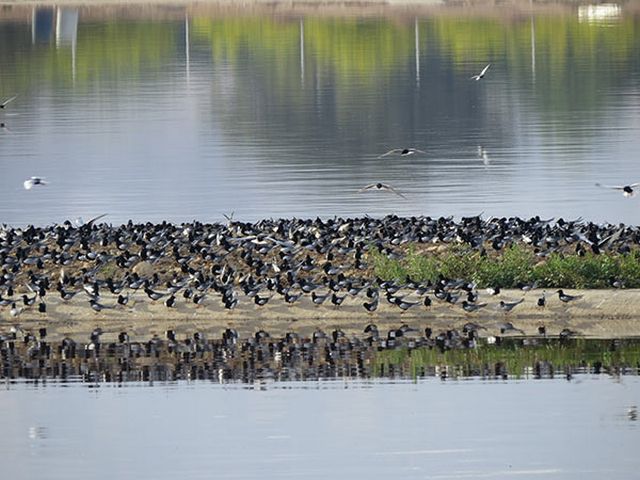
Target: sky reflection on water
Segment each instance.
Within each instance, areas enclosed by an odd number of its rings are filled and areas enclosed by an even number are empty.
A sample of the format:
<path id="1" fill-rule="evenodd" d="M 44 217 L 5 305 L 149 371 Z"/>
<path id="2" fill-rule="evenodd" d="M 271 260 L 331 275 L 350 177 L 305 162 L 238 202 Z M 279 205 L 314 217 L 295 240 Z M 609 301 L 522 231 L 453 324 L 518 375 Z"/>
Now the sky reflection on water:
<path id="1" fill-rule="evenodd" d="M 496 382 L 420 380 L 416 383 L 348 380 L 275 384 L 269 382 L 247 387 L 201 383 L 156 384 L 152 389 L 142 384 L 88 386 L 84 385 L 12 385 L 0 392 L 0 407 L 13 415 L 2 415 L 0 447 L 4 457 L 22 459 L 4 463 L 3 470 L 8 478 L 59 478 L 111 478 L 115 476 L 169 478 L 184 476 L 195 478 L 324 478 L 328 476 L 368 478 L 543 478 L 566 479 L 632 478 L 640 465 L 633 452 L 638 436 L 638 423 L 627 416 L 627 408 L 640 397 L 640 383 L 637 377 L 625 377 L 617 381 L 599 376 L 569 382 L 558 380 Z"/>
<path id="2" fill-rule="evenodd" d="M 114 17 L 108 21 L 94 10 L 48 10 L 38 25 L 32 16 L 0 18 L 0 92 L 4 98 L 19 92 L 20 97 L 0 114 L 10 130 L 0 131 L 0 223 L 49 223 L 108 212 L 110 222 L 139 221 L 218 221 L 231 212 L 243 220 L 285 216 L 438 215 L 540 215 L 546 217 L 582 217 L 599 221 L 638 223 L 638 201 L 595 187 L 593 183 L 618 184 L 639 181 L 640 73 L 638 19 L 624 14 L 610 24 L 581 22 L 577 15 L 539 16 L 505 20 L 489 17 L 419 16 L 411 19 L 253 16 L 176 13 L 168 19 Z M 359 187 L 374 181 L 391 182 L 408 198 L 374 193 L 357 194 Z M 425 155 L 377 158 L 388 149 L 410 145 L 428 151 Z M 32 175 L 46 176 L 51 185 L 25 192 L 21 182 Z M 468 78 L 489 62 L 493 65 L 480 83 Z M 59 19 L 64 29 L 44 28 Z M 486 149 L 486 157 L 478 156 L 478 145 Z"/>

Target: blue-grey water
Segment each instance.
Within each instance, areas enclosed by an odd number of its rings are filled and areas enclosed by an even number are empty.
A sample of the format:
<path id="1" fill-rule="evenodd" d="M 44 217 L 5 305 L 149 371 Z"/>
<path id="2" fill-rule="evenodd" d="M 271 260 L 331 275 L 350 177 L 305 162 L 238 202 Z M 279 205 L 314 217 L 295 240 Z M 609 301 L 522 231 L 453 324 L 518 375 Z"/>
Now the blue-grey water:
<path id="1" fill-rule="evenodd" d="M 563 380 L 490 381 L 421 379 L 417 383 L 349 380 L 245 385 L 204 383 L 129 384 L 10 384 L 0 389 L 0 453 L 4 478 L 18 479 L 207 478 L 394 478 L 419 479 L 518 478 L 569 479 L 636 478 L 640 463 L 636 452 L 640 431 L 640 424 L 627 412 L 640 398 L 640 378 L 584 375 L 571 382 Z"/>
<path id="2" fill-rule="evenodd" d="M 627 4 L 604 15 L 576 7 L 533 14 L 431 15 L 392 11 L 367 17 L 277 13 L 277 9 L 254 10 L 135 7 L 131 8 L 4 6 L 0 12 L 0 101 L 20 95 L 0 111 L 0 224 L 44 224 L 108 213 L 107 221 L 221 221 L 224 213 L 245 220 L 284 216 L 425 215 L 536 215 L 639 224 L 640 198 L 624 198 L 620 192 L 596 187 L 595 183 L 618 185 L 640 181 L 640 17 L 625 11 Z M 0 477 L 9 479 L 152 478 L 470 478 L 629 479 L 637 477 L 639 425 L 627 410 L 640 402 L 639 378 L 583 375 L 572 380 L 446 381 L 341 381 L 218 385 L 206 382 L 145 384 L 5 383 L 0 390 Z M 356 193 L 363 185 L 379 181 L 391 183 L 407 198 L 381 192 Z M 377 157 L 395 147 L 416 147 L 426 154 Z M 25 190 L 22 183 L 33 175 L 45 177 L 49 184 Z M 483 81 L 469 79 L 489 62 L 491 66 Z"/>
<path id="3" fill-rule="evenodd" d="M 0 224 L 50 223 L 108 213 L 107 221 L 218 221 L 233 211 L 236 219 L 255 220 L 265 217 L 384 215 L 535 215 L 638 224 L 640 198 L 625 199 L 620 192 L 596 187 L 595 183 L 621 185 L 640 181 L 640 18 L 613 3 L 608 11 L 571 6 L 560 11 L 512 15 L 489 11 L 477 16 L 410 14 L 404 10 L 366 17 L 276 13 L 272 10 L 161 8 L 101 9 L 7 6 L 0 15 L 0 97 L 20 96 L 0 112 L 0 189 Z M 356 193 L 363 185 L 379 181 L 390 183 L 407 197 L 379 192 Z M 416 147 L 426 154 L 377 157 L 395 147 Z M 33 175 L 45 177 L 51 184 L 26 191 L 21 183 Z M 491 66 L 483 81 L 469 79 L 489 62 Z"/>

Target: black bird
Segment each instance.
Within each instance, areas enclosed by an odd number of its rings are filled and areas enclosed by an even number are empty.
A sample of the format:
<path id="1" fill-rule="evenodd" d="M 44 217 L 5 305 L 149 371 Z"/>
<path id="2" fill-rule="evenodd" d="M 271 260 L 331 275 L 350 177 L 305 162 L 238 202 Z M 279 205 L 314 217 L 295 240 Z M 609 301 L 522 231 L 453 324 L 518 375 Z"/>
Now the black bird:
<path id="1" fill-rule="evenodd" d="M 46 309 L 47 309 L 46 303 L 43 301 L 41 301 L 38 305 L 38 309 L 39 313 L 46 313 Z"/>
<path id="2" fill-rule="evenodd" d="M 490 287 L 488 288 L 487 289 L 487 293 L 490 295 L 498 295 L 500 292 L 500 287 Z"/>
<path id="3" fill-rule="evenodd" d="M 403 198 L 407 198 L 403 194 L 398 191 L 392 186 L 389 184 L 377 182 L 379 183 L 375 183 L 369 184 L 358 190 L 358 193 L 362 193 L 369 190 L 386 191 L 391 192 Z"/>
<path id="4" fill-rule="evenodd" d="M 544 291 L 541 296 L 537 299 L 537 306 L 540 307 L 545 307 L 546 303 L 546 296 Z"/>
<path id="5" fill-rule="evenodd" d="M 117 303 L 122 306 L 128 305 L 127 304 L 129 300 L 129 295 L 128 293 L 125 297 L 121 294 L 119 294 L 117 299 Z"/>
<path id="6" fill-rule="evenodd" d="M 422 150 L 415 148 L 412 147 L 408 148 L 396 148 L 391 150 L 377 157 L 382 158 L 391 155 L 409 156 L 417 153 L 421 153 L 425 154 L 426 152 Z"/>
<path id="7" fill-rule="evenodd" d="M 578 295 L 574 296 L 570 295 L 564 293 L 562 289 L 558 289 L 557 292 L 559 296 L 559 298 L 562 302 L 566 303 L 582 298 L 582 295 Z"/>
<path id="8" fill-rule="evenodd" d="M 260 296 L 256 294 L 254 297 L 254 303 L 259 306 L 263 306 L 267 304 L 271 297 L 260 297 Z"/>
<path id="9" fill-rule="evenodd" d="M 379 298 L 377 297 L 370 302 L 365 302 L 364 301 L 363 306 L 367 311 L 371 313 L 375 311 L 378 307 L 379 303 Z"/>
<path id="10" fill-rule="evenodd" d="M 144 286 L 144 291 L 151 300 L 156 301 L 161 298 L 165 296 L 166 296 L 166 294 L 158 292 L 157 292 L 146 286 L 145 288 Z"/>
<path id="11" fill-rule="evenodd" d="M 114 308 L 110 306 L 106 306 L 93 299 L 90 299 L 89 302 L 92 309 L 96 312 L 100 312 L 105 309 L 109 309 Z"/>
<path id="12" fill-rule="evenodd" d="M 336 307 L 341 305 L 346 297 L 346 295 L 345 295 L 341 297 L 334 293 L 333 293 L 331 297 L 331 303 L 336 306 Z"/>
<path id="13" fill-rule="evenodd" d="M 166 299 L 164 303 L 166 307 L 171 308 L 175 307 L 175 301 L 176 299 L 174 295 L 172 295 Z"/>
<path id="14" fill-rule="evenodd" d="M 640 186 L 640 183 L 635 183 L 627 185 L 603 185 L 597 182 L 595 185 L 602 188 L 612 189 L 622 191 L 623 195 L 628 198 L 635 196 L 636 192 L 634 189 Z"/>
<path id="15" fill-rule="evenodd" d="M 470 313 L 475 312 L 481 308 L 482 308 L 488 305 L 485 303 L 481 304 L 477 304 L 471 303 L 466 300 L 462 302 L 462 307 L 466 312 Z"/>
<path id="16" fill-rule="evenodd" d="M 511 322 L 505 322 L 500 324 L 500 330 L 501 334 L 503 334 L 511 332 L 517 332 L 524 335 L 524 331 L 520 329 L 515 327 Z"/>
<path id="17" fill-rule="evenodd" d="M 311 294 L 312 300 L 312 302 L 316 305 L 321 305 L 328 297 L 329 299 L 330 294 L 320 295 L 316 294 L 314 290 Z"/>
<path id="18" fill-rule="evenodd" d="M 505 302 L 501 300 L 498 308 L 502 311 L 506 313 L 508 313 L 512 310 L 518 305 L 524 301 L 524 299 L 514 302 Z"/>
<path id="19" fill-rule="evenodd" d="M 406 301 L 399 297 L 395 297 L 395 303 L 401 310 L 406 311 L 410 308 L 420 304 L 422 302 L 410 302 Z"/>

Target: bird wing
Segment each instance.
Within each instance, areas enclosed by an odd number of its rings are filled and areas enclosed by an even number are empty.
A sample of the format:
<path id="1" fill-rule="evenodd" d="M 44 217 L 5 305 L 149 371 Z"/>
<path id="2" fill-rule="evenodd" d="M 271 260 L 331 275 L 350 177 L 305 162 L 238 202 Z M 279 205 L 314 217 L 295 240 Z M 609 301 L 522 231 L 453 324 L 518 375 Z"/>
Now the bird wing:
<path id="1" fill-rule="evenodd" d="M 358 193 L 361 193 L 365 191 L 369 190 L 373 188 L 376 188 L 377 184 L 369 184 L 365 186 L 358 190 Z"/>
<path id="2" fill-rule="evenodd" d="M 30 190 L 33 186 L 33 180 L 30 179 L 23 182 L 24 187 L 26 190 Z"/>
<path id="3" fill-rule="evenodd" d="M 602 188 L 612 189 L 619 190 L 624 190 L 625 186 L 624 186 L 604 185 L 599 183 L 596 183 L 595 185 Z"/>
<path id="4" fill-rule="evenodd" d="M 4 101 L 1 105 L 1 107 L 5 107 L 8 104 L 14 100 L 18 97 L 18 95 L 14 95 L 14 96 Z"/>
<path id="5" fill-rule="evenodd" d="M 377 157 L 378 158 L 382 158 L 389 155 L 400 152 L 404 149 L 398 148 L 394 149 L 393 149 Z"/>
<path id="6" fill-rule="evenodd" d="M 426 154 L 426 151 L 424 151 L 419 149 L 413 148 L 411 149 L 413 152 Z"/>
<path id="7" fill-rule="evenodd" d="M 388 184 L 381 184 L 383 189 L 388 190 L 403 198 L 406 198 L 403 194 L 396 190 L 395 188 Z"/>
<path id="8" fill-rule="evenodd" d="M 90 226 L 98 220 L 108 215 L 109 214 L 105 213 L 95 217 L 89 220 L 85 225 L 89 225 Z"/>
<path id="9" fill-rule="evenodd" d="M 480 74 L 481 77 L 486 74 L 486 73 L 490 67 L 491 64 L 487 64 L 483 69 Z"/>

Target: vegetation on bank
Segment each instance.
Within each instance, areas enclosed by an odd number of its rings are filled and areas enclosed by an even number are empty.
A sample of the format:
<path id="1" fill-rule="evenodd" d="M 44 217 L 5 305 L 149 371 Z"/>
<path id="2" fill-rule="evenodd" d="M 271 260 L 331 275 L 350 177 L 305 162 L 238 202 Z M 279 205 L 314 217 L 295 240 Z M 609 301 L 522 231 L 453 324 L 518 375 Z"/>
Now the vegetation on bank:
<path id="1" fill-rule="evenodd" d="M 548 375 L 552 372 L 569 372 L 579 368 L 612 373 L 623 369 L 632 370 L 637 374 L 640 367 L 640 343 L 637 339 L 621 340 L 597 340 L 578 338 L 563 342 L 549 339 L 541 340 L 538 344 L 525 346 L 520 339 L 504 339 L 502 345 L 482 345 L 478 348 L 449 350 L 442 352 L 438 348 L 401 349 L 380 351 L 376 355 L 374 363 L 376 376 L 385 375 L 395 372 L 414 377 L 435 373 L 435 367 L 448 367 L 448 376 L 498 376 L 504 373 L 518 377 L 529 373 L 536 374 L 536 365 L 542 365 L 542 376 Z"/>
<path id="2" fill-rule="evenodd" d="M 452 247 L 445 252 L 426 254 L 410 249 L 402 260 L 389 259 L 385 254 L 375 251 L 369 255 L 376 275 L 385 280 L 404 280 L 408 277 L 417 281 L 436 281 L 440 275 L 454 279 L 463 279 L 474 282 L 481 288 L 491 287 L 516 288 L 520 284 L 530 284 L 534 282 L 540 288 L 640 288 L 640 252 L 634 251 L 628 254 L 604 253 L 597 255 L 587 252 L 584 256 L 553 253 L 545 258 L 540 258 L 530 249 L 522 245 L 513 245 L 496 256 L 483 255 L 478 251 L 470 248 Z"/>

